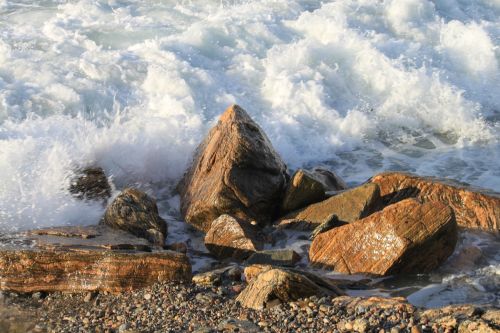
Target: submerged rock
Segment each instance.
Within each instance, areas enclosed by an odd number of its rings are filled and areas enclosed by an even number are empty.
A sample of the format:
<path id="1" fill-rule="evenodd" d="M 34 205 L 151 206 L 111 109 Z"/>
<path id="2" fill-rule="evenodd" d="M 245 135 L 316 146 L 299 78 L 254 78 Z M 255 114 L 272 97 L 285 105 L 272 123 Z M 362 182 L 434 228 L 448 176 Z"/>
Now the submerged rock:
<path id="1" fill-rule="evenodd" d="M 301 274 L 297 272 L 274 268 L 261 273 L 251 280 L 249 284 L 238 296 L 236 300 L 240 302 L 242 306 L 254 309 L 262 309 L 270 306 L 292 301 L 302 298 L 316 295 L 317 296 L 338 295 L 340 290 L 326 281 L 318 278 L 313 280 L 308 276 Z"/>
<path id="2" fill-rule="evenodd" d="M 281 266 L 294 266 L 301 259 L 300 255 L 293 250 L 289 249 L 279 249 L 275 250 L 266 250 L 253 253 L 247 260 L 246 263 L 251 265 L 256 264 L 268 265 Z"/>
<path id="3" fill-rule="evenodd" d="M 421 177 L 407 173 L 395 172 L 388 172 L 374 176 L 370 181 L 379 185 L 381 190 L 381 193 L 386 203 L 393 203 L 407 198 L 414 197 L 424 201 L 438 201 L 448 205 L 454 210 L 458 226 L 468 228 L 472 228 L 498 232 L 500 229 L 500 194 L 480 189 L 476 189 L 454 181 L 430 177 Z"/>
<path id="4" fill-rule="evenodd" d="M 308 171 L 303 169 L 296 171 L 286 189 L 283 201 L 281 207 L 281 212 L 286 213 L 326 199 L 328 191 L 336 191 L 345 190 L 347 187 L 343 181 L 337 176 L 328 170 L 316 168 L 312 171 Z"/>
<path id="5" fill-rule="evenodd" d="M 318 234 L 312 243 L 309 254 L 310 261 L 315 265 L 350 274 L 361 273 L 370 273 L 378 275 L 386 275 L 402 273 L 424 273 L 436 268 L 452 254 L 457 241 L 457 227 L 453 212 L 449 206 L 438 202 L 430 202 L 422 204 L 413 199 L 408 199 L 390 206 L 361 220 Z"/>
<path id="6" fill-rule="evenodd" d="M 254 226 L 246 221 L 227 215 L 222 215 L 213 222 L 205 237 L 205 245 L 210 252 L 219 259 L 230 258 L 242 260 L 249 256 L 254 252 L 262 249 L 263 244 L 259 239 L 257 231 Z"/>
<path id="7" fill-rule="evenodd" d="M 99 167 L 94 167 L 90 168 L 86 168 L 78 172 L 76 176 L 71 182 L 69 189 L 70 192 L 78 198 L 84 200 L 100 200 L 107 201 L 111 196 L 111 187 L 105 174 L 103 169 Z"/>
<path id="8" fill-rule="evenodd" d="M 178 187 L 181 197 L 181 210 L 184 220 L 200 230 L 207 232 L 210 228 L 210 223 L 223 214 L 229 214 L 239 218 L 255 220 L 261 225 L 271 221 L 277 210 L 288 178 L 287 170 L 285 165 L 262 130 L 241 107 L 234 105 L 226 110 L 215 127 L 210 132 L 205 140 L 198 148 L 192 165 L 185 175 Z"/>
<path id="9" fill-rule="evenodd" d="M 311 230 L 320 225 L 329 221 L 336 215 L 339 221 L 339 225 L 352 222 L 369 215 L 378 209 L 381 201 L 379 187 L 375 184 L 366 184 L 359 187 L 338 194 L 318 203 L 312 204 L 307 207 L 287 215 L 280 220 L 280 225 L 285 224 L 289 227 L 295 224 L 303 229 L 303 224 L 307 223 L 310 225 L 309 229 Z"/>
<path id="10" fill-rule="evenodd" d="M 111 227 L 123 230 L 129 232 L 134 235 L 147 239 L 152 243 L 159 246 L 164 246 L 167 233 L 167 223 L 159 216 L 157 206 L 155 200 L 150 197 L 145 193 L 136 189 L 131 188 L 127 188 L 120 193 L 108 207 L 105 213 L 102 223 Z"/>

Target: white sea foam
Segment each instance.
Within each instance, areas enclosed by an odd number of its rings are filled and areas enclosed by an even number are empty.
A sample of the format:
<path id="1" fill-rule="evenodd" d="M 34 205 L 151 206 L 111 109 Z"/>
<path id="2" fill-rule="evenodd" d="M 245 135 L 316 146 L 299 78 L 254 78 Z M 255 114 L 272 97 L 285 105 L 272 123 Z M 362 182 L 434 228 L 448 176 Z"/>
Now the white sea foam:
<path id="1" fill-rule="evenodd" d="M 73 168 L 89 164 L 101 165 L 119 189 L 130 183 L 145 187 L 154 195 L 169 198 L 168 186 L 179 180 L 197 144 L 227 105 L 238 102 L 258 121 L 291 168 L 317 164 L 329 165 L 354 184 L 383 169 L 399 169 L 450 177 L 500 191 L 499 151 L 500 88 L 499 67 L 500 6 L 498 1 L 418 0 L 390 1 L 346 0 L 317 2 L 276 0 L 260 1 L 71 1 L 0 1 L 0 229 L 72 223 L 91 223 L 103 209 L 73 200 L 65 191 Z"/>

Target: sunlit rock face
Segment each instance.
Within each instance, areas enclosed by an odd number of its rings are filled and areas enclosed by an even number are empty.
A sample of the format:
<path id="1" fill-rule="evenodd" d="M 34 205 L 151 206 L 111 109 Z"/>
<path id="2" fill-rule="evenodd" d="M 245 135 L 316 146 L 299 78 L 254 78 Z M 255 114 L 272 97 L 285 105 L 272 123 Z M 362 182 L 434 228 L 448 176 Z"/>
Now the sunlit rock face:
<path id="1" fill-rule="evenodd" d="M 369 273 L 379 275 L 386 275 L 404 273 L 417 273 L 428 272 L 437 267 L 453 253 L 457 240 L 457 227 L 453 212 L 449 206 L 438 202 L 431 202 L 423 204 L 413 199 L 408 199 L 390 206 L 361 220 L 318 234 L 312 243 L 309 254 L 310 260 L 313 265 L 332 269 L 336 271 L 350 274 L 359 273 Z"/>
<path id="2" fill-rule="evenodd" d="M 407 173 L 390 172 L 380 174 L 373 177 L 370 182 L 378 184 L 381 190 L 381 194 L 388 203 L 396 202 L 403 199 L 411 197 L 415 197 L 425 201 L 438 201 L 449 205 L 455 213 L 457 224 L 461 227 L 479 229 L 490 231 L 500 231 L 500 194 L 471 187 L 454 181 L 429 177 L 421 177 Z"/>
<path id="3" fill-rule="evenodd" d="M 260 224 L 269 223 L 277 212 L 288 178 L 287 168 L 272 146 L 268 138 L 260 128 L 240 106 L 233 105 L 222 114 L 217 125 L 212 129 L 204 141 L 198 148 L 192 166 L 185 175 L 178 187 L 181 195 L 181 212 L 186 222 L 203 231 L 208 232 L 211 222 L 223 214 L 230 214 L 238 218 L 250 220 L 255 220 Z"/>

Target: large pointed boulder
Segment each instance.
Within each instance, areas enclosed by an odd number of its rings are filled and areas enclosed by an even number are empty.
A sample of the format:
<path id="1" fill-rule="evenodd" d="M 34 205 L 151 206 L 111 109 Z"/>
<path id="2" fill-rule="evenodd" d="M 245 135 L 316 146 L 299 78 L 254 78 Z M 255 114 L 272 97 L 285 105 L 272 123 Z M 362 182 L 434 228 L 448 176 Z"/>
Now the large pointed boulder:
<path id="1" fill-rule="evenodd" d="M 393 172 L 387 172 L 374 176 L 371 180 L 371 182 L 378 184 L 381 190 L 381 194 L 387 203 L 393 203 L 407 198 L 414 197 L 424 201 L 439 201 L 448 205 L 454 210 L 456 216 L 457 224 L 461 227 L 486 230 L 498 232 L 500 229 L 500 193 L 496 193 L 481 189 L 473 188 L 465 184 L 456 182 L 452 180 L 429 177 L 421 177 L 409 173 Z"/>
<path id="2" fill-rule="evenodd" d="M 132 188 L 127 188 L 121 192 L 107 208 L 103 218 L 102 223 L 113 228 L 126 231 L 136 236 L 147 239 L 152 243 L 159 246 L 164 246 L 167 233 L 167 224 L 159 215 L 156 201 L 145 193 L 139 190 Z"/>
<path id="3" fill-rule="evenodd" d="M 309 256 L 312 264 L 318 266 L 349 274 L 362 273 L 369 273 L 379 275 L 388 275 L 402 273 L 423 273 L 428 272 L 442 264 L 453 252 L 457 241 L 457 226 L 453 212 L 449 206 L 439 202 L 430 202 L 422 204 L 414 199 L 408 199 L 387 207 L 383 210 L 358 221 L 339 227 L 317 235 L 311 245 Z"/>
<path id="4" fill-rule="evenodd" d="M 185 220 L 196 228 L 205 232 L 210 229 L 210 224 L 218 217 L 223 214 L 229 214 L 239 218 L 257 221 L 260 225 L 270 222 L 275 214 L 280 203 L 288 178 L 286 166 L 272 146 L 269 140 L 263 131 L 240 106 L 232 105 L 222 115 L 218 123 L 210 132 L 202 144 L 198 147 L 192 165 L 185 175 L 178 188 L 181 196 L 181 212 Z"/>

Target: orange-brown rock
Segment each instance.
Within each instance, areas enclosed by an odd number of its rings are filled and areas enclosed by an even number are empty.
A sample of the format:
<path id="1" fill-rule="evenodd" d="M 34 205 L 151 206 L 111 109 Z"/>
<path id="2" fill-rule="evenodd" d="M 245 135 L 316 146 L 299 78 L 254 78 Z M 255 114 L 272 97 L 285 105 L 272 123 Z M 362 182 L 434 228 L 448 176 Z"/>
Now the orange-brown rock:
<path id="1" fill-rule="evenodd" d="M 274 149 L 263 131 L 240 106 L 234 105 L 226 110 L 215 127 L 210 132 L 205 140 L 197 149 L 193 163 L 178 186 L 181 197 L 181 212 L 186 222 L 191 224 L 198 229 L 207 232 L 210 228 L 210 224 L 218 217 L 223 214 L 229 214 L 244 219 L 256 220 L 260 225 L 271 221 L 279 206 L 288 177 L 286 166 Z"/>
<path id="2" fill-rule="evenodd" d="M 259 238 L 258 232 L 255 227 L 246 221 L 227 215 L 222 215 L 212 223 L 204 239 L 206 248 L 215 256 L 220 259 L 229 258 L 233 258 L 238 260 L 242 260 L 246 258 L 256 251 L 261 250 L 263 245 Z"/>
<path id="3" fill-rule="evenodd" d="M 246 267 L 245 266 L 244 272 L 244 276 L 246 281 L 249 282 L 261 273 L 265 271 L 271 270 L 273 267 L 270 265 L 254 264 Z"/>
<path id="4" fill-rule="evenodd" d="M 177 252 L 167 251 L 153 253 L 91 250 L 71 251 L 39 250 L 0 250 L 0 290 L 5 290 L 18 292 L 55 291 L 80 292 L 85 291 L 98 291 L 120 292 L 148 286 L 156 282 L 169 281 L 191 281 L 191 266 L 186 255 Z"/>
<path id="5" fill-rule="evenodd" d="M 55 291 L 81 292 L 95 290 L 117 292 L 148 286 L 156 282 L 167 281 L 191 281 L 191 267 L 188 257 L 184 254 L 152 247 L 147 240 L 134 236 L 127 232 L 102 225 L 82 227 L 57 227 L 30 231 L 19 234 L 5 234 L 0 237 L 0 290 L 9 290 L 18 292 Z"/>
<path id="6" fill-rule="evenodd" d="M 336 191 L 345 190 L 347 187 L 341 179 L 330 171 L 318 168 L 311 171 L 300 169 L 295 172 L 287 186 L 281 207 L 281 212 L 286 213 L 326 199 L 328 191 Z"/>
<path id="7" fill-rule="evenodd" d="M 133 188 L 127 188 L 121 192 L 107 208 L 102 223 L 111 227 L 129 232 L 134 235 L 148 240 L 152 243 L 159 246 L 164 246 L 167 233 L 167 224 L 159 215 L 156 201 L 145 193 Z"/>
<path id="8" fill-rule="evenodd" d="M 262 309 L 268 307 L 272 304 L 288 302 L 315 295 L 321 296 L 332 295 L 338 295 L 338 288 L 323 280 L 318 285 L 319 278 L 313 280 L 308 276 L 292 271 L 281 269 L 273 269 L 263 272 L 253 279 L 249 284 L 238 296 L 236 300 L 240 302 L 242 306 L 254 309 Z"/>
<path id="9" fill-rule="evenodd" d="M 387 207 L 383 210 L 358 221 L 318 234 L 312 243 L 309 254 L 310 260 L 314 265 L 332 269 L 336 271 L 352 274 L 357 273 L 369 273 L 379 275 L 387 275 L 401 273 L 418 273 L 427 272 L 437 267 L 451 255 L 457 242 L 457 227 L 453 212 L 449 206 L 439 202 L 430 202 L 422 204 L 414 199 L 408 199 Z"/>
<path id="10" fill-rule="evenodd" d="M 374 176 L 370 181 L 379 185 L 381 190 L 381 194 L 387 203 L 393 203 L 409 197 L 415 197 L 425 201 L 440 201 L 450 206 L 455 212 L 457 223 L 460 227 L 479 229 L 498 232 L 500 229 L 500 194 L 470 187 L 466 185 L 452 181 L 429 177 L 421 177 L 407 173 L 393 172 L 388 172 Z"/>
<path id="11" fill-rule="evenodd" d="M 369 183 L 333 196 L 323 201 L 308 206 L 302 209 L 289 214 L 282 218 L 279 223 L 290 227 L 294 225 L 300 226 L 303 230 L 305 224 L 309 224 L 311 229 L 329 221 L 336 215 L 341 224 L 353 222 L 361 218 L 368 216 L 379 208 L 380 200 L 380 191 L 376 184 Z"/>

